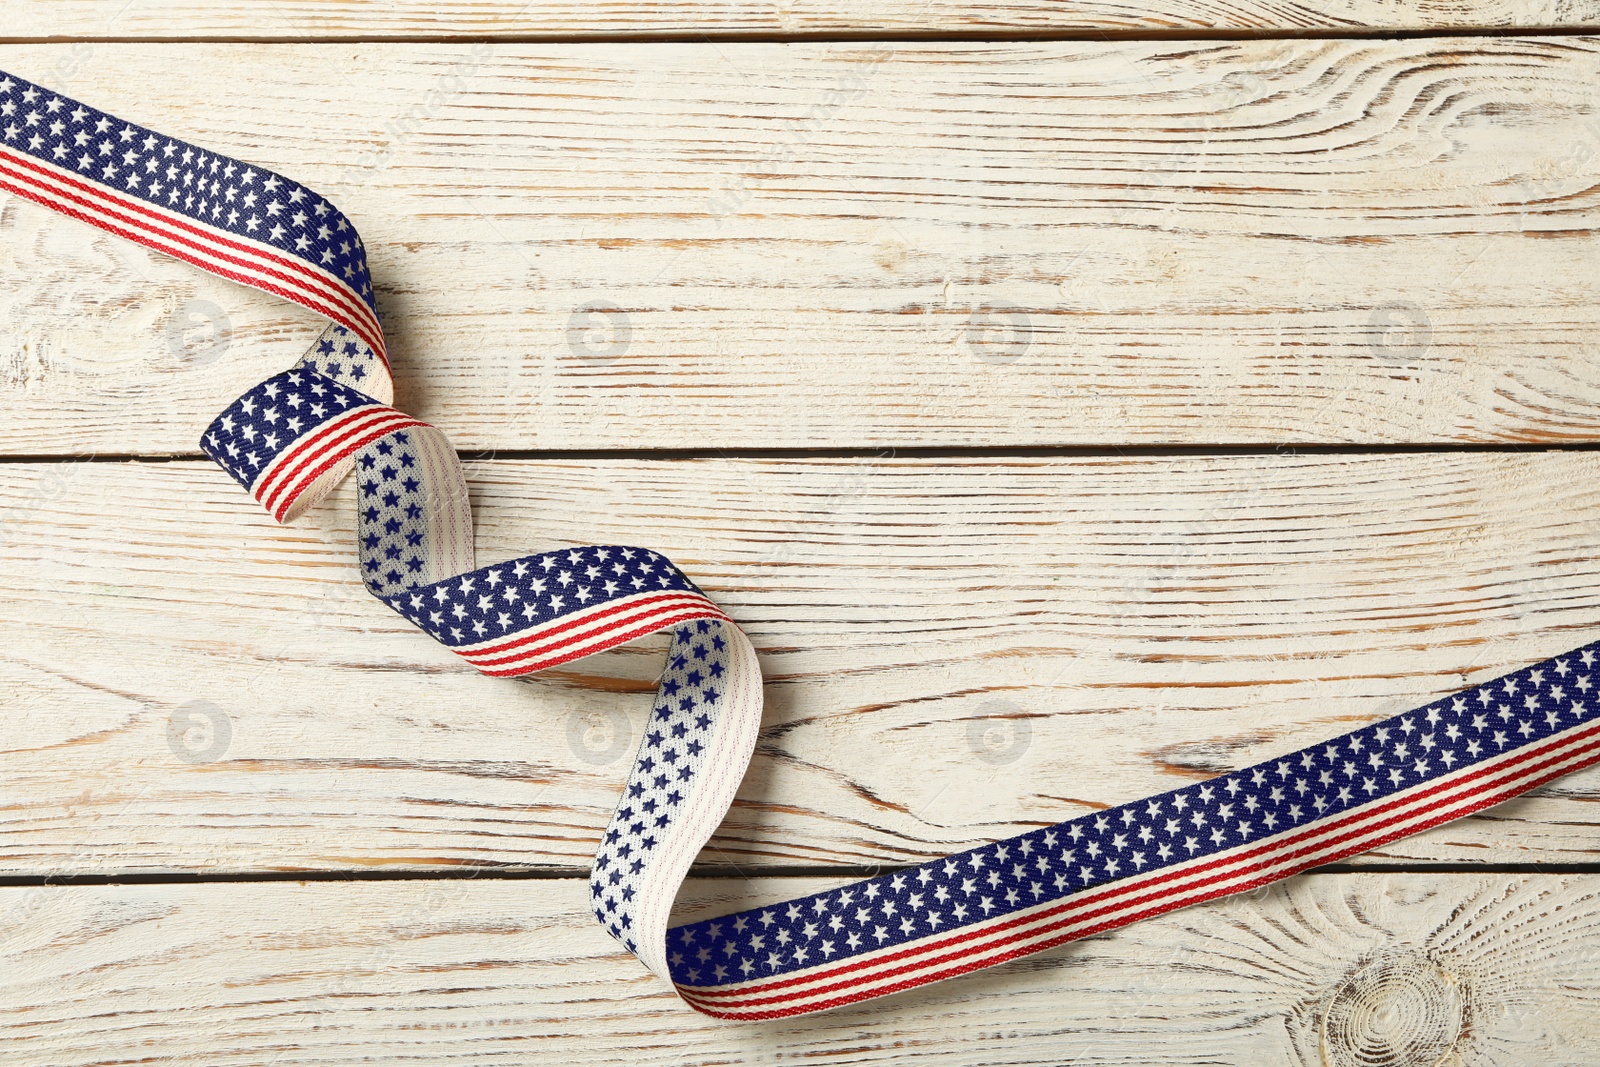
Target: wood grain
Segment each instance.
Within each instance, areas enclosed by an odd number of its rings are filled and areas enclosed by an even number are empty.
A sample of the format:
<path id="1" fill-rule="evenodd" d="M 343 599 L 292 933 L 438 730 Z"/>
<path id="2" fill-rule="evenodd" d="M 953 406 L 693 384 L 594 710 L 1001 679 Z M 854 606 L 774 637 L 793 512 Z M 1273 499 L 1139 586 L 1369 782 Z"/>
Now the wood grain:
<path id="1" fill-rule="evenodd" d="M 308 0 L 232 0 L 228 4 L 148 0 L 10 0 L 4 34 L 9 39 L 157 37 L 161 38 L 230 37 L 284 39 L 475 36 L 484 37 L 603 35 L 644 38 L 690 34 L 712 36 L 747 34 L 917 34 L 992 32 L 1169 31 L 1202 29 L 1269 31 L 1579 27 L 1600 25 L 1600 7 L 1591 0 L 1459 0 L 1403 5 L 1370 0 L 1269 3 L 1262 0 L 1229 3 L 1213 0 L 1149 2 L 1014 0 L 977 4 L 932 0 L 873 0 L 867 3 L 721 2 L 712 4 L 615 2 L 600 5 L 514 0 L 343 2 Z"/>
<path id="2" fill-rule="evenodd" d="M 1428 1063 L 1562 1067 L 1586 1063 L 1600 1040 L 1600 878 L 1389 874 L 1306 875 L 1266 890 L 1206 904 L 974 975 L 811 1018 L 756 1024 L 724 1023 L 693 1015 L 595 926 L 586 914 L 582 880 L 0 888 L 0 1040 L 13 1067 L 86 1067 L 125 1062 L 338 1067 L 367 1063 L 576 1064 L 969 1064 L 1212 1067 L 1219 1064 L 1398 1067 Z M 826 887 L 816 879 L 691 882 L 684 911 L 712 913 Z"/>
<path id="3" fill-rule="evenodd" d="M 1560 442 L 1596 439 L 1600 401 L 1593 234 L 1600 216 L 1600 42 L 1567 38 L 1014 44 L 110 45 L 0 46 L 0 65 L 209 146 L 273 164 L 331 195 L 358 223 L 369 244 L 397 360 L 400 403 L 471 449 L 681 449 L 1279 442 Z M 197 433 L 230 398 L 294 357 L 317 329 L 311 318 L 8 200 L 0 205 L 0 442 L 5 454 L 194 454 Z"/>
<path id="4" fill-rule="evenodd" d="M 1583 643 L 1600 623 L 1600 570 L 1593 553 L 1600 505 L 1600 454 L 1259 455 L 1125 459 L 636 460 L 482 461 L 470 467 L 481 561 L 572 543 L 646 543 L 672 557 L 752 632 L 767 678 L 764 731 L 733 811 L 700 863 L 746 870 L 914 862 L 1267 759 Z M 485 679 L 367 596 L 356 581 L 349 488 L 293 527 L 279 528 L 209 463 L 0 465 L 0 693 L 1 869 L 9 873 L 416 869 L 483 864 L 586 871 L 648 709 L 659 652 L 633 648 L 522 680 Z M 1588 770 L 1484 814 L 1393 845 L 1371 858 L 1412 863 L 1594 862 L 1600 855 L 1600 772 Z"/>
<path id="5" fill-rule="evenodd" d="M 1600 610 L 1596 452 L 895 457 L 904 446 L 1595 441 L 1600 401 L 1592 240 L 1600 207 L 1600 41 L 1575 37 L 1111 43 L 1100 35 L 1600 26 L 1597 0 L 1106 3 L 579 4 L 28 1 L 6 3 L 0 40 L 83 39 L 0 47 L 0 65 L 151 125 L 295 174 L 340 202 L 368 237 L 405 405 L 474 450 L 617 450 L 611 458 L 479 459 L 470 464 L 481 559 L 586 541 L 644 542 L 674 557 L 753 632 L 768 679 L 765 730 L 734 809 L 679 903 L 686 920 L 824 888 L 863 866 L 908 863 L 1207 776 L 1392 713 L 1591 638 Z M 519 682 L 481 678 L 364 595 L 355 579 L 348 487 L 294 528 L 277 528 L 211 465 L 185 460 L 214 412 L 309 343 L 315 320 L 16 201 L 0 198 L 0 457 L 171 457 L 166 463 L 0 461 L 0 876 L 144 875 L 167 884 L 0 887 L 0 1056 L 8 1065 L 465 1063 L 1299 1065 L 1581 1065 L 1600 1047 L 1600 875 L 1505 873 L 1502 865 L 1596 863 L 1600 769 L 1361 859 L 1420 870 L 1307 875 L 939 986 L 810 1019 L 744 1027 L 694 1017 L 587 919 L 583 873 L 621 781 L 659 662 L 648 643 Z M 717 37 L 982 33 L 1090 35 L 1083 43 L 748 43 Z M 876 458 L 647 458 L 647 449 L 882 449 Z M 174 883 L 180 877 L 295 870 L 355 872 L 353 881 Z M 554 877 L 370 880 L 460 867 L 532 869 Z M 497 37 L 689 37 L 690 43 L 517 44 Z M 262 38 L 270 44 L 115 44 L 117 38 Z M 1479 875 L 1424 870 L 1435 863 L 1502 866 Z"/>

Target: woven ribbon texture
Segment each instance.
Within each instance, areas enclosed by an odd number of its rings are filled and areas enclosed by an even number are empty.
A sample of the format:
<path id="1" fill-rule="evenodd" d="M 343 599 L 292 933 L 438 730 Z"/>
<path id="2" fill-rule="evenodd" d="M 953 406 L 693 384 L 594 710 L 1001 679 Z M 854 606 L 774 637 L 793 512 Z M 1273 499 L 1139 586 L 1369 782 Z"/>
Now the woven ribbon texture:
<path id="1" fill-rule="evenodd" d="M 280 522 L 292 522 L 353 472 L 357 480 L 357 554 L 362 582 L 386 606 L 487 675 L 522 676 L 665 630 L 672 636 L 653 709 L 591 870 L 590 901 L 596 921 L 697 1011 L 730 1019 L 780 1018 L 853 1003 L 987 967 L 1206 899 L 1250 889 L 1384 844 L 1490 806 L 1600 759 L 1594 643 L 1302 750 L 1210 779 L 835 890 L 673 928 L 668 912 L 693 860 L 726 813 L 752 753 L 761 719 L 762 685 L 756 654 L 742 629 L 666 558 L 645 548 L 616 545 L 558 548 L 480 567 L 474 557 L 471 514 L 461 466 L 445 434 L 391 406 L 394 386 L 364 249 L 354 225 L 328 201 L 295 181 L 106 114 L 0 71 L 0 188 L 233 281 L 279 296 L 323 316 L 330 323 L 295 366 L 265 379 L 227 407 L 202 433 L 200 447 Z"/>

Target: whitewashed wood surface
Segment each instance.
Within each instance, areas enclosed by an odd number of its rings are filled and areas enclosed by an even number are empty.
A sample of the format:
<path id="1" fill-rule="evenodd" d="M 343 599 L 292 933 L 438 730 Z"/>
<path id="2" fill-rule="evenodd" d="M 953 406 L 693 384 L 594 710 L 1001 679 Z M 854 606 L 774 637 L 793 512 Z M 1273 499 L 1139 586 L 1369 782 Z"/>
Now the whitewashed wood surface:
<path id="1" fill-rule="evenodd" d="M 1600 226 L 1600 41 L 1569 37 L 1247 42 L 456 45 L 112 45 L 0 47 L 0 65 L 252 161 L 267 160 L 335 199 L 364 233 L 396 354 L 400 403 L 471 449 L 791 448 L 1260 442 L 1558 442 L 1592 438 L 1600 413 L 1593 231 Z M 312 318 L 10 202 L 0 215 L 0 446 L 12 453 L 187 453 L 219 404 L 295 358 Z M 203 342 L 224 323 L 231 333 L 227 353 Z M 147 414 L 131 434 L 121 416 L 130 404 Z"/>
<path id="2" fill-rule="evenodd" d="M 96 1067 L 113 1062 L 340 1067 L 374 1063 L 478 1064 L 970 1064 L 1194 1067 L 1591 1064 L 1600 1040 L 1600 954 L 1591 934 L 1600 920 L 1600 876 L 1308 875 L 1276 887 L 1191 908 L 992 970 L 864 1005 L 797 1020 L 752 1024 L 719 1023 L 687 1012 L 585 916 L 584 884 L 572 881 L 479 881 L 17 888 L 0 889 L 0 1041 L 9 1067 Z M 735 908 L 752 898 L 825 888 L 820 880 L 691 881 L 684 911 Z"/>
<path id="3" fill-rule="evenodd" d="M 4 39 L 192 38 L 271 39 L 470 36 L 481 38 L 602 35 L 616 37 L 857 34 L 933 34 L 1228 30 L 1248 32 L 1359 31 L 1365 29 L 1530 29 L 1600 25 L 1600 5 L 1593 0 L 1440 0 L 1424 3 L 1396 3 L 1383 0 L 1308 0 L 1294 4 L 1261 0 L 1004 0 L 978 4 L 938 0 L 774 0 L 722 0 L 712 3 L 663 3 L 639 0 L 591 4 L 545 0 L 343 0 L 231 0 L 227 3 L 167 0 L 7 0 Z"/>
<path id="4" fill-rule="evenodd" d="M 1261 761 L 1575 646 L 1600 627 L 1600 454 L 1561 452 L 1083 459 L 492 460 L 470 465 L 481 561 L 569 544 L 644 542 L 675 560 L 751 631 L 768 681 L 764 732 L 734 810 L 701 863 L 726 868 L 915 862 Z M 0 633 L 0 686 L 12 694 L 0 731 L 0 864 L 19 872 L 398 868 L 503 865 L 586 871 L 649 710 L 659 650 L 614 653 L 520 680 L 484 678 L 366 594 L 355 577 L 352 487 L 293 527 L 279 528 L 209 462 L 4 464 L 0 469 L 0 564 L 10 581 Z M 1569 776 L 1528 797 L 1385 848 L 1375 860 L 1462 863 L 1600 862 L 1600 769 Z M 230 735 L 220 752 L 205 737 L 174 747 L 168 731 L 198 701 L 219 709 Z"/>
<path id="5" fill-rule="evenodd" d="M 1600 202 L 1600 40 L 1496 35 L 1395 40 L 1108 41 L 1100 31 L 1589 28 L 1594 3 L 938 5 L 180 4 L 70 1 L 5 5 L 0 67 L 293 175 L 335 198 L 368 237 L 405 405 L 468 446 L 481 559 L 607 539 L 665 550 L 752 631 L 769 681 L 757 759 L 682 904 L 685 917 L 782 898 L 1131 798 L 1286 750 L 1580 643 L 1600 616 L 1600 456 L 1534 446 L 1600 440 L 1595 231 Z M 313 319 L 0 197 L 0 1061 L 6 1064 L 713 1063 L 1592 1065 L 1600 1056 L 1600 772 L 1591 771 L 1329 872 L 1192 909 L 957 981 L 810 1019 L 747 1027 L 694 1017 L 587 919 L 583 877 L 658 666 L 649 643 L 526 680 L 479 678 L 363 594 L 354 572 L 347 487 L 296 527 L 278 528 L 194 450 L 199 429 L 236 393 L 300 354 Z M 1070 41 L 874 40 L 990 30 L 1087 36 Z M 743 34 L 863 36 L 788 45 L 710 39 Z M 560 37 L 682 36 L 676 44 L 558 43 Z M 1118 445 L 1191 445 L 1185 454 L 1119 454 Z M 318 872 L 336 881 L 259 881 L 272 872 Z M 1227 453 L 1235 443 L 1334 445 Z"/>

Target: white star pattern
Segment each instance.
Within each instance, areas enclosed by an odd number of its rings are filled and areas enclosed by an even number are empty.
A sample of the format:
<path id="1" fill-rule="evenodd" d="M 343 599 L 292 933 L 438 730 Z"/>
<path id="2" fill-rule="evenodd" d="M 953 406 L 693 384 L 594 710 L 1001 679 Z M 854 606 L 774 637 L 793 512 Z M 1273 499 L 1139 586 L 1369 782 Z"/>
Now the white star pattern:
<path id="1" fill-rule="evenodd" d="M 359 465 L 360 557 L 364 578 L 375 595 L 486 673 L 510 676 L 565 662 L 658 629 L 673 629 L 672 651 L 638 755 L 591 872 L 594 915 L 627 947 L 655 963 L 633 940 L 638 929 L 659 937 L 669 891 L 731 795 L 730 754 L 754 743 L 759 717 L 759 672 L 746 638 L 667 559 L 647 550 L 610 546 L 562 549 L 415 585 L 427 569 L 430 520 L 445 537 L 435 566 L 470 567 L 461 513 L 430 516 L 426 468 L 437 475 L 440 456 L 420 423 L 360 389 L 369 376 L 386 398 L 390 382 L 361 240 L 330 203 L 290 180 L 159 135 L 0 73 L 0 186 L 188 262 L 298 303 L 336 322 L 298 366 L 257 386 L 213 421 L 203 448 L 284 522 L 321 494 L 351 457 Z M 843 888 L 668 931 L 668 966 L 687 1003 L 728 1018 L 779 1017 L 920 984 L 1187 904 L 1259 885 L 1489 806 L 1600 759 L 1600 710 L 1591 677 L 1597 646 L 1590 645 L 1319 745 L 1203 782 Z"/>
<path id="2" fill-rule="evenodd" d="M 362 242 L 344 215 L 317 194 L 281 176 L 155 133 L 80 104 L 67 111 L 63 98 L 16 78 L 6 77 L 0 84 L 0 144 L 75 175 L 85 176 L 130 196 L 220 230 L 270 245 L 283 253 L 316 265 L 344 280 L 372 308 L 373 294 Z M 305 206 L 291 215 L 285 210 L 292 204 Z"/>
<path id="3" fill-rule="evenodd" d="M 269 378 L 246 392 L 214 420 L 201 439 L 201 449 L 249 491 L 274 459 L 316 429 L 357 405 L 378 403 L 372 398 L 315 372 L 291 369 Z"/>
<path id="4" fill-rule="evenodd" d="M 566 549 L 511 560 L 399 594 L 379 598 L 446 646 L 457 647 L 509 636 L 545 625 L 565 615 L 641 593 L 700 592 L 666 557 L 649 550 L 613 545 Z"/>
<path id="5" fill-rule="evenodd" d="M 1088 889 L 1284 835 L 1402 791 L 1597 717 L 1595 700 L 1567 701 L 1552 689 L 1562 684 L 1588 694 L 1594 650 L 1584 649 L 1445 700 L 1274 760 L 1205 782 L 898 872 L 795 901 L 794 915 L 829 914 L 834 921 L 821 927 L 778 916 L 776 930 L 763 934 L 763 952 L 736 928 L 755 912 L 689 924 L 670 931 L 670 941 L 691 962 L 715 924 L 720 930 L 711 966 L 673 965 L 674 980 L 698 987 L 765 978 L 946 933 L 948 928 L 1042 906 Z M 1493 722 L 1468 709 L 1476 703 L 1497 709 Z M 874 908 L 860 911 L 851 905 L 868 898 Z M 1036 858 L 1037 863 L 1015 863 L 1018 855 Z M 1510 728 L 1499 731 L 1501 709 Z M 1241 808 L 1257 817 L 1239 819 Z"/>

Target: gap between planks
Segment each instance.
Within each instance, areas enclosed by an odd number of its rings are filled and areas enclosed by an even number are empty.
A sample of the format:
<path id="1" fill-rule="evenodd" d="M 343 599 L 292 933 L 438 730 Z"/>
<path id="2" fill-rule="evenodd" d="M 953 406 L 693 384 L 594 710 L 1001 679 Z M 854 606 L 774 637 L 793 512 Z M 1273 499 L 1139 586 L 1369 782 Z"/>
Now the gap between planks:
<path id="1" fill-rule="evenodd" d="M 1003 1063 L 1017 1067 L 1217 1067 L 1222 1064 L 1388 1067 L 1432 1063 L 1570 1067 L 1599 1044 L 1600 880 L 1595 877 L 1361 874 L 1304 876 L 1147 920 L 979 973 L 802 1019 L 741 1024 L 697 1017 L 591 921 L 584 886 L 575 882 L 115 887 L 0 888 L 0 1038 L 14 1067 L 87 1067 L 130 1062 L 346 1067 L 375 1062 L 490 1065 L 551 1062 L 554 1040 L 566 1065 L 936 1065 Z M 690 881 L 681 895 L 679 917 L 691 920 L 829 885 L 762 878 L 748 884 Z"/>
<path id="2" fill-rule="evenodd" d="M 1273 756 L 1573 646 L 1595 625 L 1596 457 L 1581 452 L 1055 460 L 492 461 L 470 472 L 483 560 L 564 544 L 648 542 L 677 562 L 752 633 L 769 678 L 763 736 L 736 803 L 703 862 L 747 869 L 910 864 Z M 648 643 L 529 680 L 484 679 L 371 600 L 354 579 L 349 485 L 294 527 L 277 527 L 210 464 L 193 462 L 0 467 L 0 559 L 12 582 L 0 619 L 0 680 L 12 693 L 12 713 L 0 720 L 0 773 L 15 797 L 0 834 L 8 874 L 585 866 L 616 798 L 617 776 L 660 659 Z M 1595 772 L 1583 772 L 1489 812 L 1385 849 L 1361 863 L 1595 863 Z M 192 701 L 212 702 L 231 724 L 231 747 L 191 765 L 175 745 L 170 726 Z M 130 512 L 106 511 L 111 499 L 140 501 Z"/>
<path id="3" fill-rule="evenodd" d="M 1546 24 L 1521 27 L 1484 27 L 1305 29 L 1154 28 L 1047 30 L 1016 30 L 896 32 L 720 33 L 711 39 L 718 44 L 796 44 L 1079 43 L 1420 40 L 1446 38 L 1584 37 L 1600 33 L 1600 22 L 1571 25 Z M 119 45 L 389 45 L 402 44 L 491 45 L 660 45 L 703 44 L 709 39 L 704 32 L 648 34 L 447 34 L 284 36 L 232 35 L 0 36 L 0 46 L 96 44 Z"/>
<path id="4" fill-rule="evenodd" d="M 1572 28 L 1600 22 L 1600 7 L 1588 0 L 1444 0 L 1422 4 L 1397 4 L 1374 0 L 1004 0 L 977 5 L 940 0 L 808 0 L 804 3 L 737 0 L 713 4 L 658 3 L 621 0 L 596 6 L 548 0 L 475 0 L 426 4 L 409 0 L 383 4 L 242 0 L 221 4 L 187 3 L 177 0 L 97 3 L 80 0 L 10 0 L 8 36 L 30 40 L 189 39 L 193 38 L 419 40 L 644 40 L 665 37 L 723 41 L 753 38 L 998 36 L 1052 34 L 1329 32 L 1346 34 L 1444 29 L 1526 33 L 1542 27 Z"/>
<path id="5" fill-rule="evenodd" d="M 1253 456 L 1351 456 L 1471 453 L 1494 454 L 1525 454 L 1600 451 L 1600 440 L 1557 443 L 1471 443 L 1333 445 L 1316 443 L 1180 445 L 1130 443 L 1126 445 L 865 447 L 803 448 L 732 447 L 708 449 L 509 449 L 489 450 L 457 449 L 457 455 L 463 463 L 563 460 L 570 461 L 636 460 L 650 462 L 671 462 L 719 459 L 783 460 L 992 459 L 1150 458 Z M 0 464 L 80 463 L 157 464 L 191 461 L 208 458 L 198 451 L 161 454 L 103 452 L 90 454 L 58 453 L 0 455 Z"/>
<path id="6" fill-rule="evenodd" d="M 223 873 L 183 872 L 107 875 L 0 876 L 0 889 L 57 886 L 180 885 L 259 883 L 430 881 L 550 881 L 589 878 L 589 871 L 579 868 L 478 868 L 466 870 L 404 870 L 262 871 Z M 1493 861 L 1482 864 L 1351 863 L 1345 862 L 1322 865 L 1291 876 L 1359 874 L 1499 875 L 1570 876 L 1600 875 L 1600 863 L 1506 863 Z M 895 865 L 861 867 L 797 866 L 762 867 L 761 878 L 861 880 L 913 869 Z M 747 880 L 750 872 L 712 866 L 695 866 L 687 877 L 700 881 Z"/>
<path id="7" fill-rule="evenodd" d="M 62 90 L 244 159 L 266 159 L 332 198 L 362 229 L 395 353 L 401 406 L 470 451 L 894 446 L 1594 441 L 1600 382 L 1588 341 L 1600 326 L 1591 278 L 1600 193 L 1587 176 L 1600 127 L 1600 41 L 1566 36 L 1445 40 L 981 45 L 99 46 L 84 60 L 66 46 L 8 46 L 0 62 L 24 78 L 72 70 Z M 0 202 L 0 447 L 15 453 L 188 451 L 223 402 L 303 354 L 316 317 L 10 201 Z M 337 100 L 317 89 L 331 64 L 346 73 Z"/>

